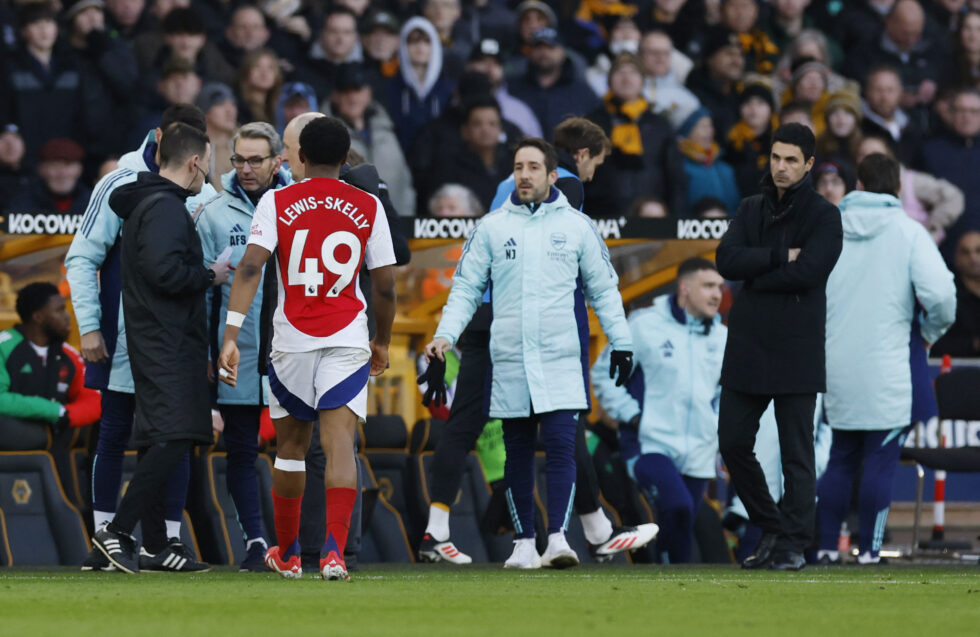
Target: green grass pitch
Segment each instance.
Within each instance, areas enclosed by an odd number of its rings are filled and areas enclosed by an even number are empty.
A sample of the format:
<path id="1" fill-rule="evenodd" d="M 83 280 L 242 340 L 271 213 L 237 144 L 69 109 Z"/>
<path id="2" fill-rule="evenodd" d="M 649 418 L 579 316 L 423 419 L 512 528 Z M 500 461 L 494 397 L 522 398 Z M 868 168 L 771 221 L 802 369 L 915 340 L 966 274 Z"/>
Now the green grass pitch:
<path id="1" fill-rule="evenodd" d="M 198 575 L 85 573 L 64 569 L 0 569 L 0 635 L 55 635 L 70 637 L 139 635 L 180 636 L 423 635 L 508 636 L 529 635 L 621 635 L 631 637 L 659 635 L 776 636 L 814 635 L 822 637 L 915 635 L 941 637 L 980 634 L 980 566 L 810 568 L 800 573 L 748 572 L 732 567 L 591 566 L 565 571 L 511 572 L 492 565 L 462 568 L 440 565 L 384 566 L 366 566 L 348 582 L 325 582 L 309 574 L 299 581 L 284 580 L 273 574 L 241 574 L 224 570 Z"/>

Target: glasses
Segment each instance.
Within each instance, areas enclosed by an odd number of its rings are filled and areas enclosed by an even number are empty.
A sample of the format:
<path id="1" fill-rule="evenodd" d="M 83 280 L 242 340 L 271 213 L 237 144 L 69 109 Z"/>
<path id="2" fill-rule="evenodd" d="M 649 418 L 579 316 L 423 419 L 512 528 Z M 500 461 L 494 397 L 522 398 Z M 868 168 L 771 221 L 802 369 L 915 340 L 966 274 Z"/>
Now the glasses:
<path id="1" fill-rule="evenodd" d="M 274 153 L 273 155 L 265 156 L 264 157 L 256 156 L 246 158 L 239 155 L 232 155 L 230 159 L 232 166 L 237 169 L 241 168 L 245 165 L 246 161 L 250 167 L 254 169 L 258 168 L 268 159 L 275 157 Z"/>

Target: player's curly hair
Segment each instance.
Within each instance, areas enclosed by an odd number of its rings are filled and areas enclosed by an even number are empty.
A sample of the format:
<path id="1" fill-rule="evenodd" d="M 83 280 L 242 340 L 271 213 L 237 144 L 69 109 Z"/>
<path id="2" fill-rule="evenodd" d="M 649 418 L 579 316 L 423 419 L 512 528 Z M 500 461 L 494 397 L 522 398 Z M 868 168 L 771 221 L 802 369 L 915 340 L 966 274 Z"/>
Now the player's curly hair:
<path id="1" fill-rule="evenodd" d="M 351 142 L 349 132 L 345 124 L 340 120 L 334 117 L 327 116 L 314 119 L 305 126 L 300 134 L 300 151 L 304 158 L 305 163 L 312 165 L 338 166 L 344 163 L 349 151 Z"/>

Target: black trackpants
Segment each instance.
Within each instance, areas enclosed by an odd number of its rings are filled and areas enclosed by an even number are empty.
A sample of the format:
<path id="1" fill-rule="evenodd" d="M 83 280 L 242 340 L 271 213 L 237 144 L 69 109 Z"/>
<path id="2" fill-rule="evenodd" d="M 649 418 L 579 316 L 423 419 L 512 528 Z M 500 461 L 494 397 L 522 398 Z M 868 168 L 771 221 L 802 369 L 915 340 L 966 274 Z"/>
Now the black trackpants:
<path id="1" fill-rule="evenodd" d="M 719 418 L 719 447 L 736 492 L 746 506 L 751 522 L 766 532 L 778 534 L 777 550 L 801 552 L 812 543 L 815 524 L 816 490 L 813 423 L 816 394 L 764 395 L 748 394 L 728 389 L 722 389 Z M 785 488 L 778 507 L 770 495 L 765 475 L 754 453 L 754 449 L 760 418 L 770 402 L 774 403 Z"/>
<path id="2" fill-rule="evenodd" d="M 163 550 L 168 544 L 165 522 L 165 498 L 167 482 L 173 470 L 192 449 L 193 443 L 189 440 L 172 440 L 141 448 L 138 453 L 138 464 L 124 496 L 111 523 L 111 531 L 131 534 L 137 523 L 141 522 L 143 545 L 149 553 L 155 554 Z"/>

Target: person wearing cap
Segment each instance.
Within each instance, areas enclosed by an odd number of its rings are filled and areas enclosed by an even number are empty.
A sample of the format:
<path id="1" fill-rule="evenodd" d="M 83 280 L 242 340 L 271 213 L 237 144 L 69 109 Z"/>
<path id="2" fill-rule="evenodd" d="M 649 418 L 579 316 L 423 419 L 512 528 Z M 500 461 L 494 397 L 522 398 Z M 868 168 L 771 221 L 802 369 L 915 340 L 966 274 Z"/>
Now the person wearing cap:
<path id="1" fill-rule="evenodd" d="M 769 147 L 773 124 L 773 97 L 770 88 L 760 80 L 753 83 L 747 83 L 738 95 L 740 120 L 726 133 L 725 156 L 735 173 L 736 182 L 739 192 L 744 196 L 760 193 L 768 161 Z"/>
<path id="2" fill-rule="evenodd" d="M 416 16 L 409 19 L 401 29 L 399 51 L 399 74 L 388 82 L 388 92 L 384 104 L 395 125 L 404 152 L 410 152 L 419 132 L 425 124 L 439 117 L 447 109 L 453 89 L 453 82 L 443 74 L 443 48 L 435 27 L 425 18 Z"/>
<path id="3" fill-rule="evenodd" d="M 9 202 L 8 208 L 13 211 L 83 213 L 93 191 L 81 181 L 85 154 L 83 148 L 70 139 L 56 138 L 47 141 L 38 152 L 37 177 L 32 182 L 28 190 L 23 191 Z"/>
<path id="4" fill-rule="evenodd" d="M 238 384 L 234 387 L 218 382 L 217 401 L 224 423 L 223 435 L 228 454 L 228 487 L 234 501 L 246 546 L 246 557 L 240 566 L 240 570 L 265 571 L 264 554 L 268 547 L 263 535 L 257 475 L 254 469 L 261 411 L 265 403 L 264 378 L 259 376 L 258 359 L 261 355 L 259 322 L 261 313 L 263 289 L 259 288 L 238 338 L 242 359 Z M 222 194 L 205 205 L 198 218 L 197 228 L 206 265 L 230 249 L 229 262 L 235 267 L 244 254 L 255 206 L 264 193 L 291 184 L 290 174 L 282 166 L 283 141 L 271 125 L 264 122 L 251 122 L 236 130 L 231 145 L 233 152 L 231 159 L 234 169 L 222 175 Z M 219 290 L 209 290 L 208 309 L 220 308 L 216 319 L 218 343 L 222 339 L 230 289 L 234 272 Z M 220 300 L 211 300 L 211 295 L 220 293 Z"/>
<path id="5" fill-rule="evenodd" d="M 401 25 L 395 15 L 387 11 L 380 10 L 370 13 L 366 18 L 361 31 L 361 43 L 364 54 L 364 63 L 384 82 L 396 76 L 399 70 L 398 54 L 400 40 L 399 36 Z M 374 87 L 377 95 L 384 95 L 378 88 Z"/>
<path id="6" fill-rule="evenodd" d="M 198 74 L 205 80 L 216 81 L 229 85 L 235 82 L 236 69 L 228 63 L 215 44 L 207 39 L 204 18 L 196 8 L 178 6 L 169 11 L 162 19 L 159 30 L 145 33 L 136 37 L 133 46 L 142 74 L 150 75 L 159 70 L 170 58 L 179 58 L 191 63 Z"/>
<path id="7" fill-rule="evenodd" d="M 855 189 L 855 179 L 847 166 L 829 161 L 824 161 L 814 167 L 814 185 L 817 192 L 835 206 L 839 206 L 844 197 Z"/>
<path id="8" fill-rule="evenodd" d="M 274 121 L 277 132 L 283 132 L 287 123 L 300 114 L 319 110 L 320 104 L 314 88 L 309 84 L 302 82 L 285 82 L 283 86 L 276 107 Z"/>
<path id="9" fill-rule="evenodd" d="M 610 138 L 612 150 L 607 167 L 598 171 L 589 192 L 589 211 L 595 216 L 616 216 L 625 214 L 634 200 L 642 196 L 657 196 L 666 201 L 671 214 L 680 215 L 686 210 L 686 178 L 683 171 L 683 161 L 675 142 L 674 132 L 668 120 L 654 113 L 642 94 L 644 82 L 642 61 L 633 53 L 622 53 L 613 61 L 609 76 L 610 89 L 603 98 L 603 105 L 590 112 L 587 117 L 601 127 Z"/>
<path id="10" fill-rule="evenodd" d="M 502 51 L 499 42 L 493 39 L 483 39 L 475 46 L 465 67 L 466 71 L 476 71 L 488 77 L 492 86 L 492 94 L 499 104 L 502 116 L 506 120 L 516 125 L 526 136 L 535 137 L 542 137 L 541 126 L 533 110 L 524 102 L 513 96 L 509 92 L 505 81 Z"/>
<path id="11" fill-rule="evenodd" d="M 232 137 L 237 129 L 238 109 L 234 94 L 228 86 L 215 82 L 210 82 L 203 85 L 195 104 L 204 114 L 207 125 L 206 132 L 212 144 L 212 150 L 210 173 L 224 175 L 232 169 L 230 158 L 232 153 L 231 146 Z M 213 186 L 220 191 L 222 187 L 219 179 Z"/>
<path id="12" fill-rule="evenodd" d="M 745 70 L 745 59 L 738 36 L 727 27 L 713 26 L 706 30 L 701 50 L 701 64 L 691 72 L 687 79 L 686 85 L 698 98 L 702 105 L 710 111 L 720 139 L 736 124 L 739 118 L 736 97 L 737 85 Z"/>
<path id="13" fill-rule="evenodd" d="M 705 197 L 714 197 L 724 202 L 730 215 L 734 213 L 739 204 L 740 196 L 732 167 L 721 158 L 722 151 L 715 139 L 715 131 L 710 112 L 702 107 L 687 117 L 677 132 L 680 151 L 684 158 L 683 168 L 687 178 L 687 201 L 693 203 Z"/>
<path id="14" fill-rule="evenodd" d="M 585 81 L 583 71 L 579 70 L 568 55 L 557 31 L 549 27 L 536 31 L 530 41 L 530 49 L 527 56 L 528 64 L 526 72 L 512 78 L 508 82 L 512 94 L 529 105 L 535 113 L 543 130 L 551 131 L 567 116 L 587 114 L 599 105 L 599 99 Z"/>
<path id="15" fill-rule="evenodd" d="M 360 153 L 368 163 L 373 164 L 387 185 L 392 200 L 400 215 L 415 216 L 416 195 L 407 161 L 402 151 L 394 125 L 383 106 L 374 99 L 373 91 L 367 71 L 362 64 L 352 63 L 341 66 L 335 77 L 335 86 L 328 103 L 324 105 L 324 113 L 338 117 L 347 126 L 351 139 L 351 148 Z"/>
<path id="16" fill-rule="evenodd" d="M 684 115 L 700 107 L 700 102 L 694 94 L 684 86 L 684 81 L 689 73 L 693 64 L 688 57 L 674 48 L 672 40 L 666 32 L 656 30 L 645 33 L 641 39 L 638 53 L 642 61 L 645 75 L 644 96 L 651 104 L 655 112 L 668 118 L 674 127 L 679 126 Z"/>
<path id="17" fill-rule="evenodd" d="M 14 123 L 25 141 L 27 166 L 34 166 L 40 146 L 50 138 L 70 138 L 97 156 L 104 152 L 103 136 L 109 111 L 108 99 L 100 83 L 89 77 L 86 70 L 69 50 L 58 43 L 59 28 L 55 11 L 46 3 L 35 2 L 21 5 L 18 11 L 18 47 L 0 63 L 0 128 Z"/>
<path id="18" fill-rule="evenodd" d="M 75 53 L 101 81 L 105 88 L 112 110 L 113 123 L 126 122 L 103 131 L 103 135 L 111 138 L 106 143 L 108 152 L 121 155 L 125 148 L 125 133 L 128 129 L 133 110 L 132 106 L 139 92 L 140 78 L 137 60 L 132 48 L 119 34 L 106 28 L 104 0 L 79 0 L 65 10 L 64 16 L 67 32 L 67 41 Z"/>

